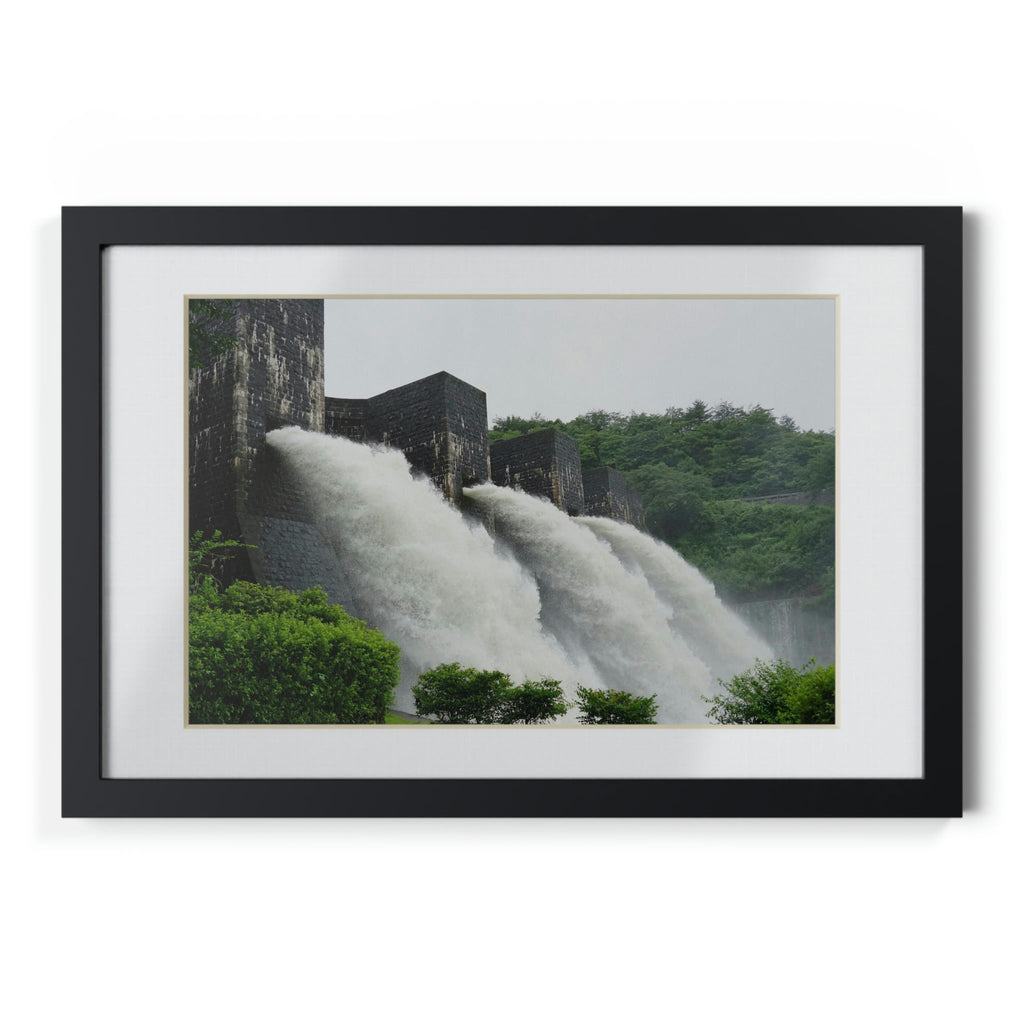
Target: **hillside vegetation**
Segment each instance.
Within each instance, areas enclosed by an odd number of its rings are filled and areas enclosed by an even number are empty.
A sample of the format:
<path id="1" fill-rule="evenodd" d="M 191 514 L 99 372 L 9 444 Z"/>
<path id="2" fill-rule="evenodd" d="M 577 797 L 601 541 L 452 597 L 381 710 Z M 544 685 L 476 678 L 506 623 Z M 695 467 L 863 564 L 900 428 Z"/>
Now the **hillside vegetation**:
<path id="1" fill-rule="evenodd" d="M 686 409 L 669 408 L 664 414 L 591 412 L 568 421 L 510 416 L 496 420 L 490 435 L 491 442 L 550 427 L 565 431 L 579 442 L 583 469 L 609 466 L 622 472 L 644 501 L 648 528 L 708 576 L 724 597 L 740 601 L 805 595 L 830 600 L 834 592 L 834 525 L 835 433 L 801 430 L 790 418 L 761 407 L 745 409 L 724 403 L 711 408 L 699 400 Z M 825 504 L 779 504 L 748 500 L 794 492 Z"/>

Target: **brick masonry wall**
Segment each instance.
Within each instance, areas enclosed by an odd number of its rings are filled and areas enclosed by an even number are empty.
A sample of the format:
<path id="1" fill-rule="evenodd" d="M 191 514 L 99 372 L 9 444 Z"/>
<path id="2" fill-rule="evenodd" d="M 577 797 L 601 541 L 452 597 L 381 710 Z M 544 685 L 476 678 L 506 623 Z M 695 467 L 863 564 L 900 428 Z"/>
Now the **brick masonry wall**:
<path id="1" fill-rule="evenodd" d="M 336 436 L 344 436 L 353 441 L 362 442 L 367 441 L 366 423 L 369 412 L 369 399 L 342 399 L 325 397 L 325 429 L 327 433 Z"/>
<path id="2" fill-rule="evenodd" d="M 429 476 L 450 501 L 458 503 L 464 486 L 489 480 L 545 497 L 566 513 L 608 515 L 643 528 L 643 510 L 638 498 L 614 469 L 590 472 L 586 492 L 577 443 L 568 435 L 552 429 L 489 446 L 486 393 L 444 371 L 367 399 L 340 399 L 324 397 L 324 324 L 322 300 L 236 300 L 228 332 L 238 338 L 234 348 L 189 375 L 190 532 L 220 530 L 224 535 L 256 546 L 254 551 L 237 559 L 232 574 L 299 590 L 320 584 L 334 600 L 359 614 L 357 596 L 338 592 L 342 573 L 304 503 L 300 488 L 265 446 L 266 433 L 285 424 L 400 448 L 412 466 Z"/>
<path id="3" fill-rule="evenodd" d="M 323 432 L 324 426 L 324 373 L 323 300 L 235 300 L 233 317 L 225 332 L 236 336 L 237 344 L 204 369 L 189 372 L 189 533 L 202 530 L 208 535 L 215 529 L 234 539 L 245 539 L 242 521 L 255 467 L 267 431 L 288 423 Z M 237 565 L 238 576 L 253 578 L 253 568 Z"/>
<path id="4" fill-rule="evenodd" d="M 235 462 L 237 454 L 234 433 L 234 402 L 236 371 L 235 353 L 227 352 L 202 369 L 190 371 L 189 379 L 189 535 L 201 529 L 208 537 L 215 528 L 235 540 L 241 537 L 235 502 L 236 479 Z"/>
<path id="5" fill-rule="evenodd" d="M 431 478 L 450 501 L 461 499 L 463 486 L 486 481 L 489 477 L 487 408 L 485 393 L 446 372 L 441 372 L 364 400 L 327 398 L 327 432 L 348 436 L 356 440 L 375 441 L 401 450 L 412 466 Z"/>
<path id="6" fill-rule="evenodd" d="M 455 500 L 461 497 L 463 487 L 486 482 L 490 479 L 489 427 L 485 392 L 445 372 L 444 377 L 444 426 L 446 437 L 443 469 L 445 493 Z"/>
<path id="7" fill-rule="evenodd" d="M 586 504 L 586 511 L 588 515 L 607 517 L 631 524 L 638 529 L 646 531 L 645 515 L 642 501 L 637 493 L 628 484 L 624 476 L 617 470 L 607 467 L 584 471 L 583 482 Z"/>
<path id="8" fill-rule="evenodd" d="M 260 582 L 300 592 L 318 586 L 324 589 L 330 599 L 351 611 L 357 608 L 356 597 L 346 585 L 344 572 L 335 552 L 324 539 L 305 500 L 302 485 L 281 456 L 265 445 L 255 462 L 246 505 L 240 516 L 245 540 L 256 547 L 250 554 L 253 575 Z"/>
<path id="9" fill-rule="evenodd" d="M 490 450 L 492 480 L 496 485 L 514 487 L 527 493 L 547 498 L 563 511 L 576 516 L 585 511 L 583 480 L 578 443 L 570 436 L 553 428 L 530 433 L 513 439 L 494 442 Z"/>

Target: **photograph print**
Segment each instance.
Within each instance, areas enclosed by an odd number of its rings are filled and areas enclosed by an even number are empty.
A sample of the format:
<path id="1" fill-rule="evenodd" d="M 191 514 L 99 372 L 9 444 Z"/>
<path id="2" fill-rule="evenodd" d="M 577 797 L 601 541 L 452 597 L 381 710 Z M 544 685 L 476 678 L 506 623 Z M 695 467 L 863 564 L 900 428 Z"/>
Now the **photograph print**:
<path id="1" fill-rule="evenodd" d="M 189 726 L 502 727 L 828 727 L 836 724 L 836 301 L 834 296 L 439 296 L 189 297 L 185 303 L 188 373 L 188 667 L 186 719 Z"/>

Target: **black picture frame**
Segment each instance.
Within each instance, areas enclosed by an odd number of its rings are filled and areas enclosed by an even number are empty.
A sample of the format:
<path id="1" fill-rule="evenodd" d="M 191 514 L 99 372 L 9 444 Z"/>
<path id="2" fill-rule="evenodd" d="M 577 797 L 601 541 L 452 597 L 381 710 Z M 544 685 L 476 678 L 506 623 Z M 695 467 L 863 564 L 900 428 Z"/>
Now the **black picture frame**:
<path id="1" fill-rule="evenodd" d="M 178 208 L 68 207 L 62 211 L 63 390 L 62 813 L 65 817 L 194 817 L 455 816 L 459 817 L 872 816 L 952 817 L 962 815 L 962 510 L 962 211 L 959 207 L 707 208 Z M 921 779 L 121 779 L 103 778 L 103 449 L 102 254 L 105 246 L 499 245 L 700 246 L 921 246 L 924 254 L 924 540 L 922 589 L 931 580 L 942 581 L 924 592 L 924 771 Z"/>

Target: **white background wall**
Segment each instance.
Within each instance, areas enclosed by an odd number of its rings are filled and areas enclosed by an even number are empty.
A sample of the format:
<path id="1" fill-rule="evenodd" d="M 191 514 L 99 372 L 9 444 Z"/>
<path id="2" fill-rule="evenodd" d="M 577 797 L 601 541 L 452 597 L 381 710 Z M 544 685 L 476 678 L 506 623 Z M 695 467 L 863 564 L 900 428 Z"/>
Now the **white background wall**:
<path id="1" fill-rule="evenodd" d="M 210 4 L 20 5 L 5 15 L 3 178 L 7 466 L 3 787 L 5 826 L 1 1005 L 13 1021 L 545 1020 L 989 1021 L 1013 1014 L 1020 952 L 1020 661 L 1016 644 L 1020 553 L 1018 465 L 1021 239 L 1019 41 L 997 4 L 746 2 L 718 5 L 567 3 Z M 962 821 L 316 821 L 61 821 L 58 816 L 59 700 L 59 207 L 63 204 L 965 204 L 967 211 L 968 816 Z"/>

